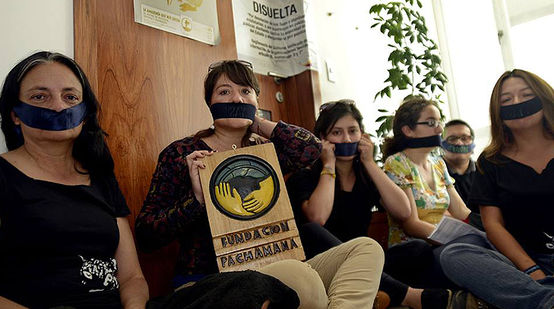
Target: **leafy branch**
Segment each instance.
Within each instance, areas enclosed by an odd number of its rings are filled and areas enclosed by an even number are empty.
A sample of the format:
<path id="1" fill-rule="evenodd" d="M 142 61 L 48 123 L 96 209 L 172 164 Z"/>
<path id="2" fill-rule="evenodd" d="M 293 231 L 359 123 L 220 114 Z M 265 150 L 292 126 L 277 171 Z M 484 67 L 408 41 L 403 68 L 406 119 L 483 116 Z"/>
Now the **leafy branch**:
<path id="1" fill-rule="evenodd" d="M 375 99 L 386 96 L 390 98 L 393 90 L 411 90 L 410 96 L 420 96 L 433 98 L 441 102 L 440 97 L 448 80 L 446 76 L 441 70 L 441 60 L 438 54 L 437 44 L 428 36 L 428 30 L 424 18 L 417 10 L 422 8 L 421 0 L 402 0 L 373 5 L 369 12 L 375 22 L 370 28 L 377 28 L 391 40 L 387 45 L 391 50 L 388 59 L 391 66 L 388 70 L 388 76 L 385 81 L 385 87 L 375 94 Z M 380 113 L 386 113 L 376 119 L 376 123 L 381 123 L 377 131 L 377 136 L 381 138 L 388 135 L 392 128 L 392 115 L 385 109 L 379 109 Z"/>

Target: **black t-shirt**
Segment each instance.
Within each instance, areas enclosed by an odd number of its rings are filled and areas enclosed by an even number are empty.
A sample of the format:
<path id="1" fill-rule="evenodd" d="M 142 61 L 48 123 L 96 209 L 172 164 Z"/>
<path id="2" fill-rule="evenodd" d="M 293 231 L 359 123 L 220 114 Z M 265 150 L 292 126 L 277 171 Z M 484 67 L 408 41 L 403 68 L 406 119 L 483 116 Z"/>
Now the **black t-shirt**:
<path id="1" fill-rule="evenodd" d="M 449 174 L 455 181 L 454 185 L 456 190 L 468 208 L 473 212 L 480 213 L 478 205 L 473 205 L 469 203 L 469 196 L 473 182 L 474 177 L 476 172 L 476 168 L 474 160 L 470 160 L 468 168 L 465 173 L 461 175 L 456 173 L 450 169 L 446 160 L 448 171 Z"/>
<path id="2" fill-rule="evenodd" d="M 119 243 L 119 232 L 116 222 L 116 217 L 124 217 L 130 213 L 114 176 L 103 179 L 92 177 L 90 186 L 81 185 L 71 186 L 33 179 L 24 174 L 0 156 L 0 295 L 23 305 L 35 308 L 41 308 L 59 305 L 69 305 L 79 308 L 120 308 L 119 285 L 116 278 L 117 265 L 114 256 Z"/>
<path id="3" fill-rule="evenodd" d="M 367 236 L 368 228 L 371 221 L 373 206 L 379 206 L 380 195 L 373 183 L 369 179 L 367 185 L 361 180 L 358 174 L 352 192 L 341 191 L 339 186 L 339 182 L 336 181 L 334 200 L 332 212 L 324 227 L 342 241 L 347 241 L 354 238 L 362 236 Z M 287 189 L 295 215 L 296 220 L 300 224 L 308 222 L 302 211 L 302 204 L 305 200 L 309 200 L 310 196 L 317 186 L 319 180 L 321 169 L 321 165 L 319 161 L 311 168 L 303 169 L 291 176 L 287 181 Z"/>
<path id="4" fill-rule="evenodd" d="M 501 209 L 506 228 L 526 251 L 537 253 L 554 253 L 554 159 L 550 160 L 546 168 L 539 174 L 532 168 L 500 154 L 497 159 L 498 163 L 491 162 L 483 156 L 479 156 L 478 165 L 483 170 L 476 173 L 470 196 L 470 202 L 482 206 L 495 206 Z"/>

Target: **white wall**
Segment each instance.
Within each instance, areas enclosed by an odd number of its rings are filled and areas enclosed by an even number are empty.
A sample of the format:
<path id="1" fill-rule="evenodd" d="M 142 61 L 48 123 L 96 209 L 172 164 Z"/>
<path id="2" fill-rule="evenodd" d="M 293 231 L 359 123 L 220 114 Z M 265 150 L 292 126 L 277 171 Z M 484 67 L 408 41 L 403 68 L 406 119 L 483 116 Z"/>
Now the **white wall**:
<path id="1" fill-rule="evenodd" d="M 349 0 L 347 5 L 337 6 L 334 0 L 318 0 L 313 6 L 313 14 L 317 28 L 317 44 L 319 63 L 319 75 L 323 102 L 347 98 L 355 100 L 364 117 L 364 123 L 369 132 L 373 132 L 377 127 L 374 121 L 378 115 L 377 108 L 384 108 L 394 110 L 407 93 L 398 93 L 391 98 L 373 100 L 375 93 L 383 88 L 389 66 L 387 59 L 390 52 L 387 46 L 387 38 L 376 29 L 369 29 L 373 22 L 368 10 L 378 0 Z M 448 77 L 453 83 L 457 106 L 451 108 L 459 118 L 467 121 L 476 130 L 476 156 L 487 145 L 490 137 L 488 110 L 491 90 L 496 80 L 504 70 L 501 51 L 498 43 L 496 25 L 491 1 L 475 0 L 463 1 L 440 1 L 442 8 L 442 21 L 445 26 L 446 40 L 441 40 L 441 51 L 445 49 L 449 51 L 450 72 Z M 439 44 L 432 0 L 423 0 L 422 14 L 425 18 L 432 39 Z M 326 61 L 332 62 L 337 82 L 332 83 L 327 80 Z M 449 106 L 443 106 L 446 117 L 450 119 Z"/>
<path id="2" fill-rule="evenodd" d="M 346 98 L 353 99 L 364 116 L 364 122 L 367 131 L 373 133 L 377 126 L 374 121 L 379 115 L 377 108 L 384 108 L 393 112 L 401 101 L 409 92 L 393 94 L 392 98 L 377 99 L 374 103 L 374 95 L 385 86 L 384 81 L 388 76 L 389 64 L 387 60 L 390 50 L 387 46 L 389 39 L 376 28 L 372 29 L 369 27 L 374 23 L 369 11 L 370 7 L 380 2 L 376 0 L 348 0 L 348 5 L 338 5 L 336 0 L 312 0 L 313 14 L 315 20 L 317 48 L 319 61 L 319 78 L 322 95 L 322 102 L 332 101 Z M 430 0 L 422 0 L 424 8 L 423 13 L 432 38 L 437 42 L 433 12 Z M 337 81 L 331 82 L 327 80 L 326 62 L 331 62 Z M 446 112 L 449 108 L 443 108 Z"/>
<path id="3" fill-rule="evenodd" d="M 505 0 L 505 1 L 509 15 L 510 24 L 513 26 L 540 18 L 549 15 L 554 14 L 554 3 L 550 0 Z"/>
<path id="4" fill-rule="evenodd" d="M 448 43 L 448 48 L 452 70 L 452 75 L 456 92 L 459 117 L 469 123 L 474 129 L 476 133 L 476 146 L 475 153 L 477 156 L 488 143 L 490 138 L 490 123 L 488 110 L 492 88 L 500 75 L 505 71 L 503 66 L 502 53 L 498 42 L 496 26 L 492 2 L 480 0 L 466 0 L 462 1 L 442 1 L 443 17 Z"/>
<path id="5" fill-rule="evenodd" d="M 36 51 L 43 50 L 56 51 L 73 58 L 73 0 L 2 0 L 0 4 L 0 36 L 2 43 L 0 50 L 0 80 L 2 85 L 7 74 L 16 63 Z M 6 151 L 3 133 L 0 133 L 0 153 Z"/>
<path id="6" fill-rule="evenodd" d="M 533 72 L 542 78 L 551 85 L 554 86 L 554 60 L 551 53 L 554 49 L 554 41 L 550 39 L 542 39 L 543 33 L 546 29 L 554 29 L 554 13 L 537 19 L 516 25 L 511 27 L 511 40 L 515 67 Z"/>

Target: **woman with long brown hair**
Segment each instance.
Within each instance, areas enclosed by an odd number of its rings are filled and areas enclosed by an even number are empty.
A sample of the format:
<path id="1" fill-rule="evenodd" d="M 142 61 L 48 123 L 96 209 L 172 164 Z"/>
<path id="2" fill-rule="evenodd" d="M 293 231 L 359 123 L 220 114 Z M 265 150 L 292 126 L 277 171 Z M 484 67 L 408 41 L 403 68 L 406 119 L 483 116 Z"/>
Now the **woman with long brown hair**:
<path id="1" fill-rule="evenodd" d="M 478 169 L 470 196 L 470 201 L 480 206 L 483 223 L 489 240 L 495 247 L 464 244 L 450 244 L 441 254 L 441 264 L 447 276 L 455 282 L 491 304 L 504 309 L 517 308 L 554 308 L 554 210 L 554 89 L 534 73 L 516 69 L 502 74 L 493 89 L 490 102 L 491 142 L 478 159 Z"/>

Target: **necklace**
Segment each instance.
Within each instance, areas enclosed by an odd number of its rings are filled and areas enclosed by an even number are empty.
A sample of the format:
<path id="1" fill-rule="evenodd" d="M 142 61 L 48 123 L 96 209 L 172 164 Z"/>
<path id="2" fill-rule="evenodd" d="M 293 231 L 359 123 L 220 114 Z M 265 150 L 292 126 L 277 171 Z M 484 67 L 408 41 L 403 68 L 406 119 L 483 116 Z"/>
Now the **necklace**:
<path id="1" fill-rule="evenodd" d="M 228 149 L 226 144 L 222 142 L 218 139 L 214 139 L 213 141 L 214 143 L 213 147 L 209 147 L 216 151 L 227 151 Z M 235 143 L 231 144 L 231 150 L 237 150 L 235 149 L 240 148 Z"/>

